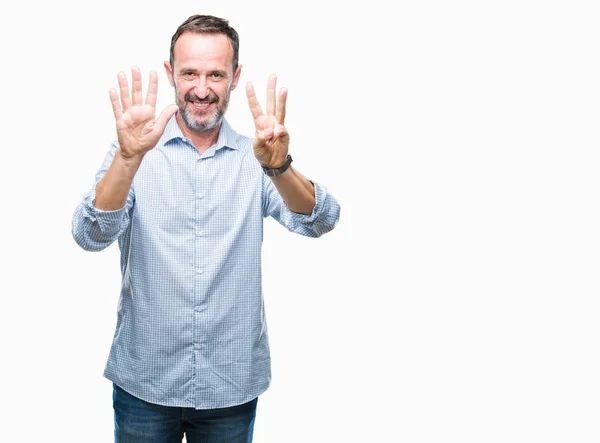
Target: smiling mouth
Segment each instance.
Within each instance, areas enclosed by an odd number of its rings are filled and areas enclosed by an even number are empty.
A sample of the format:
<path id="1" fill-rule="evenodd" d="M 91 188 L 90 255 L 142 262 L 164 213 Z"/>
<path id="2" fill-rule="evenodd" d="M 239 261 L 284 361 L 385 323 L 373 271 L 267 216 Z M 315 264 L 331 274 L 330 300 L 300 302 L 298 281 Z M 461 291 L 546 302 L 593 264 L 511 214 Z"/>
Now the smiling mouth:
<path id="1" fill-rule="evenodd" d="M 191 101 L 188 103 L 191 103 L 193 105 L 194 109 L 201 110 L 207 110 L 209 107 L 213 102 L 211 101 Z"/>

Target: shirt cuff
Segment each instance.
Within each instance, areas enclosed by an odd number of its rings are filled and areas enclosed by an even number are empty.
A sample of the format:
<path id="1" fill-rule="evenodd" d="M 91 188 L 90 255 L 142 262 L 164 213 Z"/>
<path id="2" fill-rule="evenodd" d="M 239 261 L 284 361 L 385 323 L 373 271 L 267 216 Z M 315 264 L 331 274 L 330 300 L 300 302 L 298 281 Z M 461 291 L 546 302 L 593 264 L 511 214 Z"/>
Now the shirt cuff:
<path id="1" fill-rule="evenodd" d="M 95 199 L 95 191 L 92 191 L 86 196 L 84 205 L 85 209 L 85 217 L 89 218 L 92 222 L 97 222 L 101 232 L 104 234 L 113 234 L 120 230 L 120 226 L 126 211 L 126 204 L 121 209 L 106 211 L 94 207 Z"/>
<path id="2" fill-rule="evenodd" d="M 318 216 L 322 211 L 323 207 L 327 194 L 327 190 L 324 186 L 314 182 L 310 180 L 314 187 L 315 193 L 315 204 L 312 211 L 311 215 L 298 213 L 290 210 L 293 219 L 298 222 L 304 224 L 311 223 L 316 220 Z"/>

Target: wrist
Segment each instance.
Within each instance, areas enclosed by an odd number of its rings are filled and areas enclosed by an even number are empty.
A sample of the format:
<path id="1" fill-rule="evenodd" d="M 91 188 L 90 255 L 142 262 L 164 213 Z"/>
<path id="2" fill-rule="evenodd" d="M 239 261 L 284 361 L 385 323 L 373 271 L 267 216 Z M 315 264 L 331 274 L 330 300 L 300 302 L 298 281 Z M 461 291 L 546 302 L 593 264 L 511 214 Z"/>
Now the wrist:
<path id="1" fill-rule="evenodd" d="M 278 158 L 281 156 L 277 156 L 277 158 L 265 158 L 261 155 L 255 155 L 262 168 L 277 169 L 283 166 L 287 160 L 287 155 L 282 158 Z"/>
<path id="2" fill-rule="evenodd" d="M 125 172 L 129 172 L 134 174 L 139 168 L 143 159 L 143 155 L 137 155 L 129 156 L 123 155 L 120 148 L 115 152 L 115 157 L 113 162 L 121 171 Z"/>
<path id="3" fill-rule="evenodd" d="M 292 159 L 291 155 L 287 154 L 285 161 L 281 166 L 276 167 L 266 166 L 261 164 L 263 170 L 266 175 L 272 177 L 276 177 L 281 175 L 288 170 L 293 160 Z"/>

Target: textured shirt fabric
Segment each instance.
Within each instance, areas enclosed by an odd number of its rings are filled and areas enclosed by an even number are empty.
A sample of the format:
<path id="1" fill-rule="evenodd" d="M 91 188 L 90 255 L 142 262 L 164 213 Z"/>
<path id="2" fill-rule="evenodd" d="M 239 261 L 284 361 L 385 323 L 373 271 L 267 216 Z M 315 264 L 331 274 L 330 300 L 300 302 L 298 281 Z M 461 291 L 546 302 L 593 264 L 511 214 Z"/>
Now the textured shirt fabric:
<path id="1" fill-rule="evenodd" d="M 291 231 L 310 237 L 317 237 L 333 229 L 339 218 L 339 205 L 323 186 L 315 183 L 316 204 L 311 215 L 296 214 L 288 209 L 271 180 L 263 172 L 253 153 L 252 139 L 237 134 L 223 121 L 217 143 L 201 154 L 182 133 L 174 116 L 169 122 L 157 146 L 146 154 L 134 178 L 125 206 L 116 211 L 104 211 L 94 208 L 96 185 L 85 196 L 73 215 L 73 235 L 77 243 L 86 250 L 99 251 L 118 240 L 121 256 L 122 285 L 117 314 L 117 325 L 104 376 L 133 395 L 154 404 L 202 409 L 227 407 L 248 402 L 263 393 L 270 384 L 270 356 L 261 285 L 261 249 L 264 217 L 271 216 Z M 110 166 L 118 145 L 114 141 L 96 177 L 97 184 Z"/>

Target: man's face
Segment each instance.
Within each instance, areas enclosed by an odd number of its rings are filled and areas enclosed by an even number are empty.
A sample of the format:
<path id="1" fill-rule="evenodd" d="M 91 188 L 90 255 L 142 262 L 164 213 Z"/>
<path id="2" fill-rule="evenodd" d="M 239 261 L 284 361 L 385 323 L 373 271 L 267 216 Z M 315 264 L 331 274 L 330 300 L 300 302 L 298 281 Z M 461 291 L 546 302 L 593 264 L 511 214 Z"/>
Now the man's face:
<path id="1" fill-rule="evenodd" d="M 173 67 L 166 61 L 165 66 L 171 85 L 175 87 L 176 101 L 180 115 L 187 127 L 191 130 L 199 133 L 213 129 L 219 126 L 227 108 L 230 92 L 237 86 L 241 70 L 241 65 L 233 73 L 233 49 L 227 36 L 223 34 L 201 34 L 189 32 L 185 32 L 178 39 L 175 45 Z"/>

